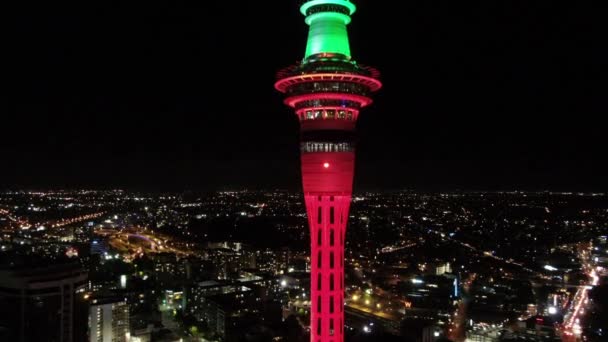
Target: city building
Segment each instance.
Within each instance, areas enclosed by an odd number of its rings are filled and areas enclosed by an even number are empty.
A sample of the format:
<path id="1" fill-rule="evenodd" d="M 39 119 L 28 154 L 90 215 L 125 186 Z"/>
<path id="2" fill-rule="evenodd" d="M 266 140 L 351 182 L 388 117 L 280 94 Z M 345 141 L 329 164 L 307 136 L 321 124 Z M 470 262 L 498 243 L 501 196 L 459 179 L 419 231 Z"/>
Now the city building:
<path id="1" fill-rule="evenodd" d="M 92 239 L 91 243 L 90 252 L 91 255 L 100 255 L 102 256 L 107 255 L 110 249 L 109 246 L 107 239 L 101 238 L 94 238 L 96 239 Z"/>
<path id="2" fill-rule="evenodd" d="M 100 298 L 91 300 L 89 311 L 89 342 L 124 342 L 128 341 L 130 336 L 129 329 L 129 306 L 124 298 Z"/>
<path id="3" fill-rule="evenodd" d="M 83 293 L 87 283 L 87 274 L 78 263 L 60 263 L 48 265 L 49 261 L 31 263 L 30 261 L 16 262 L 13 266 L 0 269 L 0 336 L 2 340 L 19 342 L 36 341 L 76 342 L 86 340 L 87 326 L 87 305 Z"/>
<path id="4" fill-rule="evenodd" d="M 234 293 L 220 294 L 208 297 L 203 305 L 203 311 L 204 319 L 207 323 L 210 330 L 218 336 L 224 339 L 230 334 L 237 334 L 239 329 L 232 329 L 237 325 L 236 321 L 246 314 L 252 314 L 257 315 L 260 311 L 259 298 L 250 292 L 236 292 Z"/>
<path id="5" fill-rule="evenodd" d="M 311 341 L 344 341 L 344 243 L 352 191 L 355 157 L 355 126 L 360 110 L 372 103 L 371 94 L 382 87 L 378 79 L 379 73 L 374 69 L 357 64 L 351 57 L 347 28 L 356 9 L 354 4 L 346 0 L 310 0 L 303 2 L 300 11 L 306 17 L 305 22 L 310 26 L 305 56 L 300 64 L 284 69 L 278 73 L 275 88 L 286 95 L 285 104 L 293 108 L 300 122 L 301 140 L 301 163 L 303 187 L 309 225 L 311 248 Z"/>
<path id="6" fill-rule="evenodd" d="M 439 264 L 435 266 L 435 274 L 438 275 L 442 275 L 446 273 L 451 273 L 452 271 L 451 266 L 449 262 L 445 263 Z"/>

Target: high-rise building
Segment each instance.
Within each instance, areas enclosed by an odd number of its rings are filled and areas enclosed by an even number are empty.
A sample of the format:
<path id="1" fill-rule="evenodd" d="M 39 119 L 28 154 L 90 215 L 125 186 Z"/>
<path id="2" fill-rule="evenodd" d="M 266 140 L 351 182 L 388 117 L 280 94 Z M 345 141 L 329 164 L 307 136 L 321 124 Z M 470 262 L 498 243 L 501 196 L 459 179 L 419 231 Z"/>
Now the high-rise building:
<path id="1" fill-rule="evenodd" d="M 344 338 L 344 247 L 346 228 L 351 200 L 355 157 L 355 125 L 361 109 L 372 103 L 371 94 L 382 87 L 378 80 L 379 74 L 375 69 L 358 64 L 351 57 L 347 27 L 356 8 L 349 0 L 309 0 L 302 3 L 300 10 L 310 28 L 304 58 L 300 63 L 279 71 L 275 88 L 286 95 L 285 103 L 294 109 L 300 122 L 301 140 L 301 164 L 304 194 L 311 238 L 311 342 L 341 342 Z"/>
<path id="2" fill-rule="evenodd" d="M 35 263 L 27 262 L 18 262 L 5 268 L 0 268 L 0 340 L 17 342 L 34 341 L 74 342 L 86 340 L 87 325 L 86 318 L 87 303 L 84 299 L 84 292 L 88 276 L 78 263 L 48 265 L 48 261 L 44 261 L 45 265 L 41 266 L 40 262 Z"/>
<path id="3" fill-rule="evenodd" d="M 89 342 L 126 342 L 129 338 L 129 308 L 125 298 L 98 298 L 91 300 L 89 312 Z"/>

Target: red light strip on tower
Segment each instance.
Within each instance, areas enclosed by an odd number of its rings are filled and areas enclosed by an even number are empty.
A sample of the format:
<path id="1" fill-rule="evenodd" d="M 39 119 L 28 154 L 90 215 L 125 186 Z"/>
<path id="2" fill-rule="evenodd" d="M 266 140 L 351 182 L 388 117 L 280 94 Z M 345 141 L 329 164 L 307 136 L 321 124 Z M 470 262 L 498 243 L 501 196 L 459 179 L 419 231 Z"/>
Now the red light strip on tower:
<path id="1" fill-rule="evenodd" d="M 359 95 L 340 93 L 315 93 L 311 94 L 306 94 L 289 97 L 283 102 L 290 107 L 295 107 L 297 103 L 305 101 L 314 100 L 342 100 L 351 101 L 359 103 L 362 108 L 369 105 L 373 102 L 371 98 Z"/>
<path id="2" fill-rule="evenodd" d="M 286 78 L 275 83 L 275 88 L 282 92 L 286 92 L 287 88 L 293 85 L 303 83 L 312 82 L 335 81 L 355 83 L 361 84 L 367 86 L 372 91 L 377 91 L 382 87 L 382 83 L 375 78 L 353 74 L 335 74 L 325 73 L 323 74 L 313 74 L 299 75 Z"/>

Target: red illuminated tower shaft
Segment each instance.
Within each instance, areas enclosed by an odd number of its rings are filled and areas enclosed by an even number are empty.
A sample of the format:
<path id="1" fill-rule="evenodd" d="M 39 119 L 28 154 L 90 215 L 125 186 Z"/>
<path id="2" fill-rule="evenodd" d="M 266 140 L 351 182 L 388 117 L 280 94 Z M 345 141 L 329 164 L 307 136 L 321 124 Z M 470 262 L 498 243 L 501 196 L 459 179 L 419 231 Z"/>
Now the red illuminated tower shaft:
<path id="1" fill-rule="evenodd" d="M 311 341 L 342 341 L 344 325 L 344 250 L 346 227 L 351 199 L 354 165 L 354 151 L 345 151 L 343 152 L 303 152 L 301 159 L 302 163 L 303 185 L 311 238 Z"/>
<path id="2" fill-rule="evenodd" d="M 286 95 L 285 103 L 296 110 L 301 129 L 301 161 L 303 187 L 311 239 L 311 312 L 310 333 L 312 342 L 342 342 L 344 338 L 344 250 L 347 224 L 352 193 L 355 157 L 355 125 L 361 109 L 371 103 L 370 95 L 381 87 L 377 70 L 359 65 L 351 59 L 346 27 L 356 8 L 349 0 L 308 0 L 303 2 L 301 9 L 310 28 L 305 57 L 301 63 L 280 71 L 275 88 Z"/>

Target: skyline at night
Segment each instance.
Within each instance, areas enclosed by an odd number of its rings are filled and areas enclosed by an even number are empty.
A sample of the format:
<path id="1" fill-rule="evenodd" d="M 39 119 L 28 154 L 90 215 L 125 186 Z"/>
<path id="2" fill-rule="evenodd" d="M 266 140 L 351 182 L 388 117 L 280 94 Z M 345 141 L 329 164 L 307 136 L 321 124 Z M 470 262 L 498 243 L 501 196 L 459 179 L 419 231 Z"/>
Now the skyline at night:
<path id="1" fill-rule="evenodd" d="M 329 0 L 219 1 L 178 1 L 82 1 L 74 3 L 12 4 L 6 22 L 4 90 L 0 95 L 0 317 L 0 341 L 27 342 L 606 342 L 608 322 L 608 163 L 606 148 L 604 72 L 607 58 L 603 13 L 590 4 L 516 0 L 503 2 Z"/>
<path id="2" fill-rule="evenodd" d="M 33 11 L 15 4 L 6 48 L 11 67 L 4 80 L 9 90 L 0 96 L 5 116 L 0 137 L 0 150 L 5 166 L 0 171 L 0 188 L 120 188 L 182 190 L 211 190 L 227 188 L 297 188 L 298 158 L 298 123 L 270 85 L 282 61 L 293 61 L 304 53 L 306 29 L 300 26 L 296 1 L 261 4 L 239 1 L 229 3 L 211 2 L 196 4 L 79 4 L 68 9 L 59 4 Z M 387 90 L 378 95 L 377 103 L 360 118 L 356 188 L 364 190 L 418 189 L 423 190 L 517 190 L 597 191 L 606 189 L 607 166 L 600 115 L 605 108 L 599 89 L 598 72 L 607 56 L 606 48 L 598 43 L 604 20 L 588 4 L 465 4 L 409 2 L 402 11 L 391 11 L 363 0 L 356 20 L 351 26 L 351 51 L 363 62 L 372 61 L 382 72 Z"/>

